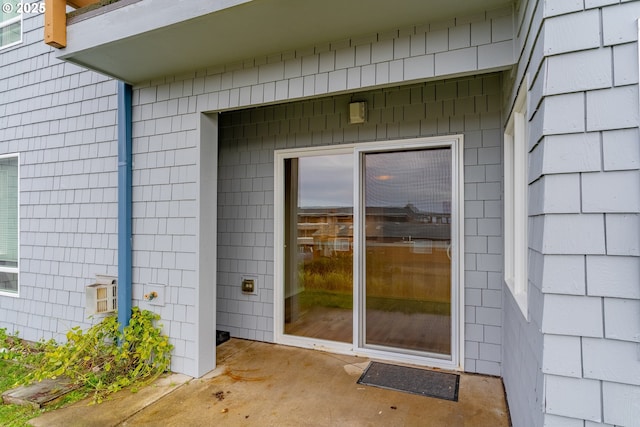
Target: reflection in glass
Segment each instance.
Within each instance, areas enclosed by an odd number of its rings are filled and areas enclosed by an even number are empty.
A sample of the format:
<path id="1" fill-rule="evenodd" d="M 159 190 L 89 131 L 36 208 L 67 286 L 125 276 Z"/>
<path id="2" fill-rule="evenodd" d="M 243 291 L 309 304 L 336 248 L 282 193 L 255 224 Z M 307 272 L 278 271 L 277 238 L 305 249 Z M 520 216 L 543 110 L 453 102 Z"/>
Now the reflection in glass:
<path id="1" fill-rule="evenodd" d="M 451 354 L 451 268 L 450 253 L 451 231 L 451 151 L 448 147 L 413 151 L 370 153 L 364 155 L 365 203 L 365 344 L 433 353 L 446 357 Z"/>
<path id="2" fill-rule="evenodd" d="M 352 156 L 348 154 L 285 159 L 285 321 L 284 330 L 285 334 L 344 342 L 352 342 L 353 272 L 353 177 Z"/>

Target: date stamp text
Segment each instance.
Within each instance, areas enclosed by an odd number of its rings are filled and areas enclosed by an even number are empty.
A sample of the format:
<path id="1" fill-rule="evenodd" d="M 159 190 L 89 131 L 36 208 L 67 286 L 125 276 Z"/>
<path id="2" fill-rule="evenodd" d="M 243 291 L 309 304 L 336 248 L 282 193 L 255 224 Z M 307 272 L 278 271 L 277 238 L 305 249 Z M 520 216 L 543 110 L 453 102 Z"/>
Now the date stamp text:
<path id="1" fill-rule="evenodd" d="M 6 2 L 1 4 L 1 8 L 2 12 L 6 14 L 31 14 L 44 13 L 46 7 L 44 2 L 36 2 L 30 3 L 24 2 Z"/>

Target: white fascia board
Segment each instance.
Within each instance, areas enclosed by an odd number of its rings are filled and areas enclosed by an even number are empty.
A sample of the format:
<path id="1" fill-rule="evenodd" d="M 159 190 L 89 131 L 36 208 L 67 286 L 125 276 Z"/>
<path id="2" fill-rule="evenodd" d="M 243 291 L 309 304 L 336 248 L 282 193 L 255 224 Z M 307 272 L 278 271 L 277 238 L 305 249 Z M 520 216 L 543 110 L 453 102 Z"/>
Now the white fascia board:
<path id="1" fill-rule="evenodd" d="M 67 26 L 67 39 L 72 42 L 67 47 L 60 50 L 58 58 L 65 59 L 76 53 L 116 41 L 124 39 L 183 22 L 250 2 L 256 0 L 213 0 L 203 1 L 181 0 L 143 0 Z"/>

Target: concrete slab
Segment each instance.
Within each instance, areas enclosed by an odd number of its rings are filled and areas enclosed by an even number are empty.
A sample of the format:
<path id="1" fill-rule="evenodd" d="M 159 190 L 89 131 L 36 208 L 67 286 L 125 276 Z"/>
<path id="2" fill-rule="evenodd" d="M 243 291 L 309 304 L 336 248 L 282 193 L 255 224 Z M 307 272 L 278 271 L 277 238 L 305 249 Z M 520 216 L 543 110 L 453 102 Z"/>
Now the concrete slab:
<path id="1" fill-rule="evenodd" d="M 232 339 L 218 347 L 218 368 L 202 378 L 183 382 L 160 397 L 140 399 L 145 389 L 136 394 L 119 392 L 112 401 L 87 407 L 86 404 L 48 413 L 32 421 L 33 426 L 125 426 L 129 427 L 156 426 L 432 426 L 508 427 L 510 423 L 501 378 L 461 374 L 458 403 L 361 385 L 356 383 L 370 359 L 347 356 L 251 341 Z"/>
<path id="2" fill-rule="evenodd" d="M 136 393 L 126 390 L 117 393 L 111 398 L 100 404 L 92 404 L 91 399 L 87 399 L 68 407 L 45 413 L 37 418 L 30 420 L 29 424 L 35 427 L 99 427 L 118 426 L 125 420 L 189 382 L 193 378 L 180 374 L 171 374 L 160 378 L 150 385 L 141 389 Z"/>

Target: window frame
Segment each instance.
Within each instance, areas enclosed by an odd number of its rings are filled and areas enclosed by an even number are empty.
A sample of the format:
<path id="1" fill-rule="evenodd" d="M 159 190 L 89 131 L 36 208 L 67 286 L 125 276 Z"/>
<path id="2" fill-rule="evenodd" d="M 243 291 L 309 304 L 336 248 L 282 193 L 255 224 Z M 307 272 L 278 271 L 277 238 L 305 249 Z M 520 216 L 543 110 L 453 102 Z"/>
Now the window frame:
<path id="1" fill-rule="evenodd" d="M 274 339 L 275 343 L 313 349 L 321 349 L 337 353 L 376 358 L 403 363 L 408 363 L 445 369 L 464 370 L 465 339 L 464 256 L 464 168 L 463 163 L 464 135 L 460 134 L 451 135 L 327 145 L 274 150 Z M 452 151 L 452 186 L 454 190 L 455 206 L 451 218 L 452 264 L 451 327 L 452 338 L 451 358 L 441 359 L 425 353 L 413 354 L 409 351 L 397 352 L 386 350 L 379 350 L 363 343 L 362 324 L 363 290 L 361 243 L 362 203 L 360 191 L 362 183 L 361 157 L 364 153 L 426 148 L 450 147 Z M 285 224 L 284 199 L 285 177 L 284 169 L 285 159 L 327 155 L 330 154 L 353 154 L 354 170 L 354 204 L 353 208 L 354 222 L 354 295 L 353 300 L 354 329 L 353 343 L 344 343 L 284 334 L 284 294 Z"/>
<path id="2" fill-rule="evenodd" d="M 20 295 L 20 218 L 20 157 L 19 153 L 8 154 L 0 155 L 0 159 L 3 159 L 15 157 L 17 162 L 17 181 L 16 185 L 17 197 L 16 196 L 17 204 L 16 208 L 17 218 L 17 267 L 12 267 L 0 266 L 0 272 L 16 274 L 17 278 L 17 287 L 15 291 L 4 290 L 0 289 L 0 296 L 19 297 Z"/>
<path id="3" fill-rule="evenodd" d="M 504 279 L 525 319 L 528 320 L 528 212 L 528 170 L 529 134 L 527 99 L 528 79 L 525 78 L 518 91 L 511 114 L 506 124 L 504 137 Z"/>
<path id="4" fill-rule="evenodd" d="M 20 36 L 19 40 L 5 45 L 0 44 L 0 51 L 6 49 L 22 44 L 23 40 L 23 31 L 24 25 L 23 18 L 24 14 L 22 10 L 19 9 L 17 1 L 11 0 L 6 0 L 6 4 L 15 4 L 12 6 L 21 11 L 19 15 L 13 18 L 11 18 L 5 21 L 0 21 L 0 31 L 6 27 L 7 27 L 18 22 L 20 23 Z"/>

